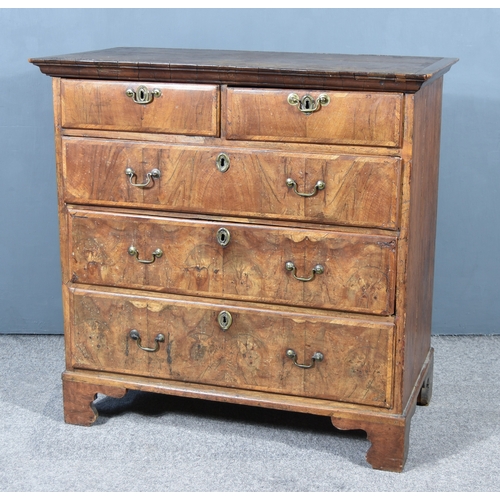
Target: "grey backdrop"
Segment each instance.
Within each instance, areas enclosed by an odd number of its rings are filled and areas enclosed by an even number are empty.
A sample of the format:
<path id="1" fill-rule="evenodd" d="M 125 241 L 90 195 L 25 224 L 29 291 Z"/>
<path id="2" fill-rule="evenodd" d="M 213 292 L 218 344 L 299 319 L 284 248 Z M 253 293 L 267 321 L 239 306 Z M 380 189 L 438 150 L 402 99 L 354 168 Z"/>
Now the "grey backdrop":
<path id="1" fill-rule="evenodd" d="M 445 77 L 443 105 L 442 138 L 433 327 L 433 333 L 500 333 L 499 193 L 500 179 L 500 10 L 494 9 L 271 9 L 138 9 L 0 9 L 0 304 L 0 333 L 62 333 L 62 320 L 52 119 L 51 80 L 28 62 L 28 58 L 121 46 L 168 47 L 406 55 L 456 57 L 461 59 Z"/>

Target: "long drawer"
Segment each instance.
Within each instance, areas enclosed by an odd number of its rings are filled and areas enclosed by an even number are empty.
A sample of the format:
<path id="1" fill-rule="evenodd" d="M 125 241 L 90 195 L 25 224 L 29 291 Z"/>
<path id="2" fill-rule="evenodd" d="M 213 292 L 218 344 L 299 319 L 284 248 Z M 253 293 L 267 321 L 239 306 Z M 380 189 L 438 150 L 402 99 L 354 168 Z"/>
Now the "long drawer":
<path id="1" fill-rule="evenodd" d="M 402 134 L 402 110 L 404 99 L 403 94 L 378 92 L 353 92 L 317 91 L 277 89 L 228 88 L 227 93 L 226 135 L 228 139 L 295 142 L 396 147 L 401 144 Z"/>
<path id="2" fill-rule="evenodd" d="M 276 307 L 269 311 L 250 304 L 233 302 L 187 301 L 181 297 L 133 292 L 73 287 L 69 296 L 74 312 L 71 322 L 70 355 L 72 368 L 86 369 L 249 389 L 385 407 L 391 405 L 394 338 L 394 326 L 391 322 L 349 319 Z M 312 366 L 308 369 L 296 365 Z"/>
<path id="3" fill-rule="evenodd" d="M 396 237 L 325 230 L 305 230 L 293 228 L 179 219 L 131 212 L 112 212 L 69 207 L 68 212 L 68 228 L 70 251 L 68 266 L 73 282 L 136 288 L 176 293 L 267 302 L 386 315 L 392 314 L 394 309 Z"/>
<path id="4" fill-rule="evenodd" d="M 301 220 L 336 224 L 395 229 L 398 223 L 399 191 L 401 164 L 400 158 L 359 156 L 280 153 L 258 150 L 225 149 L 209 147 L 167 146 L 126 141 L 65 138 L 63 144 L 64 197 L 67 202 L 150 208 L 176 211 L 234 215 L 289 220 Z"/>
<path id="5" fill-rule="evenodd" d="M 110 130 L 208 136 L 217 136 L 219 132 L 219 108 L 220 94 L 218 86 L 193 84 L 174 84 L 135 82 L 78 80 L 62 79 L 61 84 L 61 117 L 62 127 L 98 130 Z"/>

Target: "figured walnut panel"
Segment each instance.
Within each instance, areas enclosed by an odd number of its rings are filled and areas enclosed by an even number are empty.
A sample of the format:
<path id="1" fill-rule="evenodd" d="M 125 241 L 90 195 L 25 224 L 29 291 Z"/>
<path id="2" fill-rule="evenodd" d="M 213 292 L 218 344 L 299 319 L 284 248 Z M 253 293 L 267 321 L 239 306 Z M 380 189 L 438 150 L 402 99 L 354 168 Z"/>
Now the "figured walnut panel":
<path id="1" fill-rule="evenodd" d="M 304 114 L 295 106 L 290 105 L 287 100 L 290 93 L 294 92 L 300 97 L 309 94 L 316 100 L 322 92 L 318 91 L 270 89 L 227 88 L 227 113 L 226 134 L 228 139 L 303 142 L 330 144 L 341 144 L 398 147 L 401 141 L 401 122 L 403 95 L 396 93 L 337 92 L 325 91 L 331 102 L 319 110 L 308 115 Z"/>
<path id="2" fill-rule="evenodd" d="M 219 90 L 217 86 L 211 85 L 177 84 L 145 83 L 148 90 L 159 89 L 162 95 L 153 99 L 150 104 L 137 104 L 126 93 L 127 89 L 136 89 L 145 82 L 117 82 L 103 81 L 61 80 L 61 127 L 103 130 L 115 130 L 209 136 L 217 136 L 219 132 Z"/>
<path id="3" fill-rule="evenodd" d="M 390 406 L 392 385 L 393 324 L 384 322 L 351 320 L 309 313 L 300 314 L 283 310 L 265 310 L 249 306 L 185 301 L 176 297 L 160 296 L 146 298 L 140 295 L 83 290 L 76 288 L 73 292 L 74 316 L 72 328 L 72 367 L 223 386 L 256 389 L 271 392 L 379 406 Z M 313 352 L 321 351 L 325 358 L 310 369 L 301 369 L 285 353 L 290 348 L 297 352 L 299 363 L 310 363 Z M 158 332 L 166 336 L 156 352 L 142 351 L 130 336 L 130 329 L 135 329 L 140 333 L 142 346 L 153 347 Z M 229 311 L 234 319 L 231 327 L 225 331 L 218 325 L 217 316 L 221 310 Z"/>
<path id="4" fill-rule="evenodd" d="M 394 295 L 396 244 L 396 237 L 320 230 L 308 230 L 240 224 L 224 224 L 206 221 L 191 221 L 162 217 L 100 212 L 88 210 L 70 209 L 68 218 L 70 239 L 70 274 L 74 282 L 138 288 L 176 293 L 279 303 L 387 315 L 392 314 L 394 307 Z M 287 261 L 294 262 L 298 277 L 307 277 L 317 264 L 324 266 L 324 272 L 308 282 L 297 281 L 285 267 Z M 131 245 L 137 248 L 141 259 L 151 259 L 156 248 L 163 250 L 163 256 L 151 264 L 142 264 L 127 252 Z M 217 231 L 224 226 L 230 233 L 230 243 L 225 248 L 217 243 Z"/>
<path id="5" fill-rule="evenodd" d="M 400 158 L 340 155 L 298 154 L 277 154 L 269 151 L 206 147 L 170 146 L 124 141 L 66 138 L 63 142 L 64 197 L 67 202 L 105 204 L 179 211 L 290 220 L 297 220 L 394 229 L 398 222 L 399 192 L 401 163 Z M 162 174 L 145 188 L 133 187 L 125 173 L 126 168 L 132 168 L 136 174 L 133 183 L 144 183 L 152 169 L 159 169 Z M 324 180 L 325 188 L 311 197 L 299 197 L 285 182 L 289 178 L 296 180 L 298 192 L 313 193 L 317 181 Z M 231 165 L 225 173 L 217 170 L 216 159 L 222 151 L 228 156 Z"/>

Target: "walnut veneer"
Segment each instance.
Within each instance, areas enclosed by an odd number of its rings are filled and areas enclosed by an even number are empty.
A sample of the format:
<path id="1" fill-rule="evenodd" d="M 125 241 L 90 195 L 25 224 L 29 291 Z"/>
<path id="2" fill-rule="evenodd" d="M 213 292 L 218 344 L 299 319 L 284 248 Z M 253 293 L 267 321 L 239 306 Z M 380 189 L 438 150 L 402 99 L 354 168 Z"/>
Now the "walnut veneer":
<path id="1" fill-rule="evenodd" d="M 374 468 L 402 471 L 408 449 L 410 421 L 416 405 L 430 403 L 433 355 L 430 337 L 442 81 L 455 59 L 163 49 L 121 48 L 29 60 L 53 79 L 67 368 L 63 375 L 65 421 L 88 426 L 98 417 L 92 402 L 98 392 L 117 398 L 134 389 L 330 416 L 337 429 L 364 429 L 372 445 L 366 458 Z"/>

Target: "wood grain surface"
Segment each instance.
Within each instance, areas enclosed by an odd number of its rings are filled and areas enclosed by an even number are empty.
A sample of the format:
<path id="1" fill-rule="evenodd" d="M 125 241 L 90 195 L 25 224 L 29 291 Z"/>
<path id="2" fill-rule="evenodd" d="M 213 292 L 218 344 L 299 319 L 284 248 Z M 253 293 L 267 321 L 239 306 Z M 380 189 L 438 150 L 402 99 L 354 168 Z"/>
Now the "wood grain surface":
<path id="1" fill-rule="evenodd" d="M 54 56 L 33 58 L 29 61 L 38 66 L 43 73 L 55 77 L 172 82 L 229 83 L 236 85 L 251 85 L 259 87 L 291 87 L 388 91 L 402 91 L 413 92 L 447 72 L 458 59 L 438 57 L 312 53 L 163 48 L 135 47 L 119 47 L 100 50 Z"/>
<path id="2" fill-rule="evenodd" d="M 72 282 L 140 288 L 165 292 L 288 304 L 384 315 L 393 314 L 395 276 L 396 238 L 388 236 L 348 233 L 323 230 L 307 230 L 246 224 L 228 224 L 125 213 L 112 213 L 72 208 L 68 213 L 70 248 L 69 268 Z M 308 278 L 317 264 L 324 266 L 324 272 L 308 282 L 298 281 L 284 266 L 289 260 L 295 264 L 297 277 Z M 127 253 L 130 246 L 137 248 L 140 259 L 151 260 L 153 252 L 157 249 L 163 250 L 163 256 L 150 264 L 143 264 Z M 230 234 L 229 244 L 223 248 L 217 241 L 217 230 L 226 228 Z"/>
<path id="3" fill-rule="evenodd" d="M 98 392 L 119 398 L 131 389 L 327 415 L 339 429 L 363 429 L 372 444 L 366 459 L 377 469 L 401 471 L 408 452 L 410 421 L 417 403 L 428 404 L 431 395 L 433 351 L 430 345 L 442 77 L 457 60 L 446 58 L 134 48 L 118 48 L 30 60 L 53 79 L 66 356 L 66 371 L 63 375 L 65 421 L 89 426 L 98 415 L 91 403 Z M 324 92 L 331 101 L 308 115 L 288 103 L 290 93 L 315 99 Z M 162 91 L 149 103 L 136 104 L 126 93 L 141 86 Z M 223 152 L 231 164 L 225 173 L 216 167 L 216 159 Z M 321 180 L 325 187 L 309 197 L 297 194 L 286 179 L 293 179 L 298 193 L 309 194 Z M 233 318 L 229 328 L 222 328 L 217 318 L 223 310 Z M 145 182 L 155 168 L 161 175 L 142 188 L 131 184 Z M 226 231 L 224 244 L 216 239 L 219 230 Z M 292 348 L 297 353 L 294 361 L 286 352 Z M 312 363 L 312 356 L 319 352 L 323 358 Z M 129 331 L 137 330 L 140 340 L 132 338 Z M 321 264 L 324 273 L 312 273 Z"/>
<path id="4" fill-rule="evenodd" d="M 231 88 L 227 88 L 227 113 L 226 134 L 228 139 L 299 142 L 335 144 L 348 144 L 372 146 L 399 146 L 401 137 L 401 116 L 403 95 L 398 93 L 332 92 L 311 91 L 304 89 L 287 90 L 273 89 Z M 310 94 L 315 100 L 324 92 L 330 99 L 330 103 L 309 115 L 304 114 L 295 106 L 290 105 L 287 100 L 290 92 L 295 92 L 300 98 Z"/>
<path id="5" fill-rule="evenodd" d="M 74 128 L 147 132 L 160 132 L 174 134 L 217 136 L 219 132 L 219 103 L 220 97 L 218 87 L 210 85 L 187 85 L 146 83 L 148 90 L 159 89 L 162 97 L 156 97 L 148 104 L 137 104 L 126 93 L 127 89 L 136 90 L 142 82 L 121 82 L 73 80 L 61 80 L 61 127 Z"/>
<path id="6" fill-rule="evenodd" d="M 70 203 L 87 203 L 200 213 L 301 221 L 394 229 L 398 223 L 401 162 L 399 158 L 390 157 L 286 153 L 262 150 L 221 147 L 177 146 L 126 141 L 77 138 L 64 138 L 63 145 L 64 200 Z M 133 187 L 124 171 L 131 167 L 135 173 L 132 183 L 146 183 L 148 174 L 154 169 L 160 169 L 160 177 L 151 181 L 147 188 Z M 300 197 L 286 183 L 288 177 L 297 182 L 297 192 L 309 194 L 314 192 L 317 181 L 325 182 L 325 188 L 310 197 Z M 220 153 L 228 155 L 230 166 L 226 172 L 219 171 L 215 162 Z"/>
<path id="7" fill-rule="evenodd" d="M 300 396 L 314 397 L 386 407 L 391 405 L 392 378 L 393 324 L 386 322 L 348 319 L 326 315 L 292 312 L 276 308 L 267 309 L 233 303 L 201 302 L 166 296 L 144 297 L 133 292 L 91 291 L 73 288 L 71 298 L 74 309 L 72 328 L 72 367 L 77 368 L 147 376 L 231 387 L 247 388 Z M 295 350 L 300 364 L 311 364 L 311 356 L 319 350 L 325 358 L 310 369 L 298 368 L 286 354 L 287 349 Z M 157 352 L 147 352 L 139 348 L 136 341 L 130 338 L 130 329 L 139 331 L 141 346 L 154 347 L 157 334 L 162 333 L 165 337 Z M 232 314 L 232 325 L 225 331 L 219 326 L 217 315 L 224 310 Z"/>

